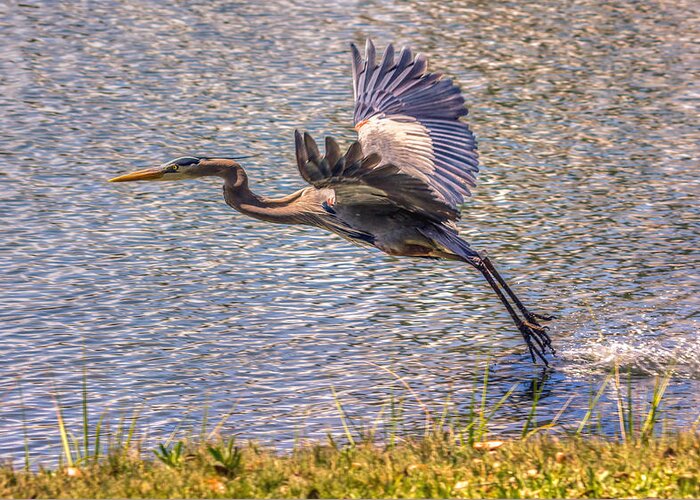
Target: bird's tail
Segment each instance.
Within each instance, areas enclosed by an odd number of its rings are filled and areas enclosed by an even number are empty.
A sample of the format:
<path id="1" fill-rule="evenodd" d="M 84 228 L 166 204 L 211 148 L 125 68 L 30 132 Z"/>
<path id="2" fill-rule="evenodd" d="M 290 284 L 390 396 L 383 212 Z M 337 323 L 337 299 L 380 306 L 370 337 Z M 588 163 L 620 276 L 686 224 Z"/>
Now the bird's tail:
<path id="1" fill-rule="evenodd" d="M 479 253 L 470 246 L 468 242 L 464 240 L 452 229 L 441 226 L 431 226 L 420 230 L 423 235 L 432 240 L 449 253 L 461 260 L 470 264 L 478 268 L 479 259 L 480 257 Z"/>

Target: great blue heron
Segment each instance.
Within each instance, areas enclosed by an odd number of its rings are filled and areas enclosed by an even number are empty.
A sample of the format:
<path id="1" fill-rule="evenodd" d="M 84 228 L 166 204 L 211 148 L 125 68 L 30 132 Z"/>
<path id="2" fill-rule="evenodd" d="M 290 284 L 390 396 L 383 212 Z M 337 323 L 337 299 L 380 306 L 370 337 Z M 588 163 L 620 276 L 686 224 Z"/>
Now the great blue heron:
<path id="1" fill-rule="evenodd" d="M 112 178 L 112 182 L 147 180 L 177 180 L 213 176 L 222 178 L 225 203 L 242 213 L 267 222 L 316 226 L 331 231 L 356 244 L 372 246 L 390 255 L 457 260 L 470 264 L 481 272 L 506 308 L 525 340 L 533 361 L 538 357 L 547 365 L 546 352 L 554 354 L 547 328 L 538 323 L 553 317 L 531 313 L 502 278 L 486 255 L 475 250 L 459 236 L 456 224 L 464 198 L 469 196 L 479 170 L 476 140 L 468 125 L 459 119 L 468 113 L 461 91 L 451 80 L 436 72 L 427 72 L 427 58 L 404 47 L 396 57 L 393 45 L 388 45 L 379 63 L 374 45 L 368 39 L 364 59 L 355 45 L 351 44 L 354 99 L 354 126 L 359 135 L 343 155 L 335 139 L 326 137 L 323 157 L 310 134 L 295 131 L 296 160 L 300 174 L 311 186 L 281 198 L 271 198 L 252 193 L 246 172 L 234 159 L 218 157 L 180 157 L 163 165 Z"/>

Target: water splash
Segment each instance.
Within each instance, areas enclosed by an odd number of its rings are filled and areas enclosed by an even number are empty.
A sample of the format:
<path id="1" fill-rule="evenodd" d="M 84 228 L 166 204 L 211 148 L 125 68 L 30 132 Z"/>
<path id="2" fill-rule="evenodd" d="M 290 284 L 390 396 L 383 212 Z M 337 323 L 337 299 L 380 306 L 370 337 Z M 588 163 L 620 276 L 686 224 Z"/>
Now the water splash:
<path id="1" fill-rule="evenodd" d="M 579 374 L 600 373 L 607 372 L 617 366 L 621 372 L 628 372 L 634 375 L 641 375 L 662 376 L 670 372 L 676 377 L 685 378 L 700 379 L 700 341 L 691 341 L 681 340 L 670 347 L 664 346 L 661 342 L 653 341 L 640 344 L 618 339 L 614 340 L 594 341 L 582 346 L 562 350 L 560 357 L 568 363 L 563 369 L 569 372 L 575 372 Z"/>
<path id="2" fill-rule="evenodd" d="M 663 376 L 669 374 L 679 378 L 700 379 L 700 338 L 697 334 L 700 330 L 694 322 L 667 324 L 663 315 L 656 309 L 649 308 L 637 310 L 626 308 L 604 306 L 593 313 L 589 312 L 585 318 L 573 318 L 568 322 L 573 325 L 574 336 L 560 352 L 561 359 L 565 362 L 561 369 L 574 375 L 602 374 L 611 371 L 616 365 L 621 372 L 641 376 Z"/>

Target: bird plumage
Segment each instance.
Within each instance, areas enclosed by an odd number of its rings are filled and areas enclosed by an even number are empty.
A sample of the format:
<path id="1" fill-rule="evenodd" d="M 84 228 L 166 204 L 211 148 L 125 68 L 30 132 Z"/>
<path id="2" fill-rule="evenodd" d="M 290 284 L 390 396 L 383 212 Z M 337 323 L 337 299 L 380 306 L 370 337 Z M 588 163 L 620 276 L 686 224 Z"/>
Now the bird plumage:
<path id="1" fill-rule="evenodd" d="M 475 184 L 478 162 L 475 138 L 467 125 L 459 120 L 468 113 L 458 86 L 441 74 L 427 72 L 427 59 L 420 54 L 414 56 L 410 49 L 403 48 L 396 59 L 393 46 L 389 44 L 378 64 L 374 45 L 368 39 L 364 59 L 355 45 L 351 46 L 355 104 L 353 119 L 359 137 L 343 156 L 334 138 L 326 137 L 324 156 L 308 133 L 294 132 L 297 163 L 301 176 L 314 187 L 334 189 L 334 215 L 358 230 L 373 234 L 374 245 L 390 254 L 430 257 L 451 255 L 462 258 L 454 250 L 425 236 L 425 232 L 434 232 L 436 226 L 450 233 L 458 231 L 454 223 L 459 217 L 461 203 Z"/>
<path id="2" fill-rule="evenodd" d="M 553 352 L 550 338 L 538 321 L 552 319 L 528 311 L 486 256 L 478 252 L 459 236 L 456 224 L 462 204 L 474 186 L 479 169 L 476 139 L 467 124 L 460 119 L 467 114 L 464 98 L 456 85 L 440 73 L 427 71 L 427 58 L 404 47 L 397 56 L 391 44 L 386 48 L 379 63 L 374 45 L 368 39 L 363 57 L 355 45 L 351 45 L 354 100 L 353 122 L 359 136 L 344 152 L 333 138 L 327 136 L 323 155 L 310 134 L 295 131 L 295 153 L 300 175 L 310 186 L 282 198 L 261 197 L 249 189 L 247 173 L 232 158 L 183 157 L 156 168 L 147 169 L 118 177 L 111 181 L 162 180 L 217 176 L 224 180 L 224 199 L 233 208 L 252 217 L 274 223 L 311 225 L 325 229 L 357 244 L 373 246 L 390 255 L 448 259 L 466 262 L 480 271 L 506 308 L 526 342 L 534 363 L 536 356 L 546 364 L 545 352 Z"/>
<path id="3" fill-rule="evenodd" d="M 352 44 L 355 98 L 354 123 L 365 154 L 379 153 L 385 162 L 397 164 L 401 170 L 425 182 L 434 193 L 436 199 L 452 208 L 458 217 L 460 205 L 470 193 L 469 187 L 474 187 L 479 169 L 476 139 L 466 123 L 459 118 L 468 114 L 460 89 L 448 78 L 438 72 L 428 72 L 426 58 L 418 53 L 415 57 L 410 49 L 404 47 L 395 60 L 393 47 L 388 45 L 380 64 L 376 64 L 376 50 L 372 42 L 367 40 L 364 60 L 356 46 Z"/>

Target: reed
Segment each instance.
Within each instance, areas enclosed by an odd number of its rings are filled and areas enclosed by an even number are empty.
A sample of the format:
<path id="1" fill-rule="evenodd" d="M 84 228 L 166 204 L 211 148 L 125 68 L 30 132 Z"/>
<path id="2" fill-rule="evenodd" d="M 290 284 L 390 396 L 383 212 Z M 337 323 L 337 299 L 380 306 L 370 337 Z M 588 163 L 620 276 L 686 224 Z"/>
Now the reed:
<path id="1" fill-rule="evenodd" d="M 54 468 L 30 467 L 28 450 L 23 467 L 0 465 L 0 497 L 128 497 L 270 497 L 285 498 L 358 497 L 375 498 L 398 497 L 504 497 L 700 497 L 700 436 L 696 422 L 685 432 L 668 433 L 663 430 L 663 400 L 671 376 L 659 377 L 648 400 L 636 405 L 630 378 L 625 397 L 618 369 L 593 390 L 585 413 L 573 430 L 557 424 L 573 400 L 569 399 L 551 421 L 539 425 L 537 415 L 542 388 L 536 385 L 532 390 L 532 404 L 517 438 L 492 433 L 489 424 L 515 391 L 514 385 L 492 406 L 488 402 L 489 371 L 472 394 L 467 412 L 458 413 L 451 395 L 441 406 L 439 417 L 406 381 L 390 371 L 406 391 L 401 396 L 392 395 L 367 428 L 354 425 L 334 387 L 330 388 L 343 432 L 340 437 L 329 435 L 327 442 L 297 444 L 291 452 L 281 452 L 220 435 L 228 414 L 209 431 L 207 421 L 183 438 L 175 430 L 152 450 L 142 450 L 143 442 L 138 438 L 139 412 L 121 416 L 114 432 L 106 424 L 106 412 L 91 421 L 86 374 L 83 378 L 80 425 L 77 433 L 67 425 L 59 397 L 55 396 L 56 426 L 61 452 Z M 606 388 L 614 389 L 619 435 L 601 435 L 595 423 L 600 399 Z M 415 401 L 425 417 L 423 432 L 409 432 L 405 412 L 406 397 Z"/>

